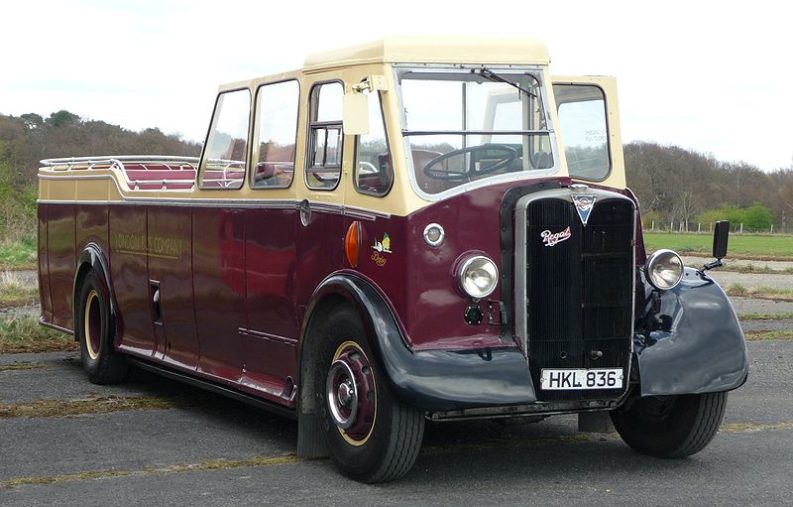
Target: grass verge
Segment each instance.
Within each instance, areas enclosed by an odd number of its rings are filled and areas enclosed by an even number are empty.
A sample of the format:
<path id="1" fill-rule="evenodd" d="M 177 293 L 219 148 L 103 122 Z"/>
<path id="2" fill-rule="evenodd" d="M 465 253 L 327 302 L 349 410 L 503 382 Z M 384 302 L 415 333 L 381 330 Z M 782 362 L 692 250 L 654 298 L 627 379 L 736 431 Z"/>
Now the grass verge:
<path id="1" fill-rule="evenodd" d="M 15 363 L 4 365 L 0 365 L 0 372 L 9 371 L 13 371 L 28 370 L 46 368 L 47 366 L 46 364 L 37 362 L 15 362 Z"/>
<path id="2" fill-rule="evenodd" d="M 9 418 L 58 417 L 137 410 L 164 409 L 173 408 L 179 405 L 176 401 L 164 398 L 143 396 L 138 397 L 109 396 L 105 397 L 75 400 L 39 400 L 28 403 L 4 404 L 0 403 L 0 418 Z"/>
<path id="3" fill-rule="evenodd" d="M 37 251 L 36 238 L 32 236 L 28 236 L 16 241 L 6 241 L 0 242 L 0 269 L 9 269 L 13 270 L 28 269 L 36 269 Z"/>
<path id="4" fill-rule="evenodd" d="M 771 268 L 767 265 L 761 267 L 750 263 L 747 265 L 736 265 L 731 263 L 727 263 L 718 271 L 755 274 L 770 274 L 789 275 L 793 275 L 793 267 L 782 269 L 775 269 Z"/>
<path id="5" fill-rule="evenodd" d="M 756 341 L 779 340 L 793 340 L 793 330 L 778 330 L 774 331 L 760 330 L 752 331 L 745 332 L 745 337 L 747 341 Z"/>
<path id="6" fill-rule="evenodd" d="M 76 350 L 77 347 L 72 335 L 51 329 L 40 325 L 35 317 L 30 315 L 14 315 L 0 320 L 0 354 L 60 351 Z"/>
<path id="7" fill-rule="evenodd" d="M 747 321 L 768 320 L 772 321 L 785 320 L 793 320 L 793 312 L 782 312 L 780 313 L 748 313 L 739 315 L 739 319 L 742 321 Z"/>
<path id="8" fill-rule="evenodd" d="M 778 289 L 764 286 L 758 287 L 752 287 L 748 288 L 740 284 L 735 283 L 730 285 L 726 289 L 726 293 L 731 296 L 738 296 L 749 297 L 757 299 L 765 299 L 777 301 L 793 301 L 793 289 Z"/>
<path id="9" fill-rule="evenodd" d="M 19 275 L 12 271 L 5 270 L 0 275 L 0 305 L 9 306 L 16 306 L 35 303 L 38 298 L 38 286 L 34 283 L 25 283 Z"/>
<path id="10" fill-rule="evenodd" d="M 118 470 L 114 469 L 73 473 L 54 476 L 22 477 L 0 481 L 0 489 L 7 489 L 27 485 L 53 484 L 76 481 L 135 476 L 148 476 L 200 471 L 227 470 L 242 468 L 293 464 L 303 461 L 292 453 L 278 456 L 257 456 L 239 459 L 215 459 L 189 464 L 177 464 L 164 467 L 152 468 L 145 468 L 137 470 Z"/>

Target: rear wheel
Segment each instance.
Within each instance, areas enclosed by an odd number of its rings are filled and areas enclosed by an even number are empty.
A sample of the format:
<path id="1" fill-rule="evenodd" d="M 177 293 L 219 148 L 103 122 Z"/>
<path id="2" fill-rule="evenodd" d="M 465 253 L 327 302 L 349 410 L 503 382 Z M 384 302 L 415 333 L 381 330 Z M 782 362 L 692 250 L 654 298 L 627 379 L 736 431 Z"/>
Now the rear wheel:
<path id="1" fill-rule="evenodd" d="M 78 294 L 78 306 L 76 314 L 75 330 L 80 346 L 82 365 L 87 374 L 90 381 L 97 384 L 109 384 L 121 382 L 125 378 L 128 368 L 125 358 L 114 350 L 113 340 L 115 335 L 109 301 L 109 291 L 102 277 L 92 269 L 84 278 Z"/>
<path id="2" fill-rule="evenodd" d="M 694 394 L 673 396 L 656 396 L 639 398 L 612 412 L 611 417 L 615 427 L 624 441 L 636 451 L 648 455 L 666 458 L 681 458 L 697 453 L 707 446 L 716 434 L 721 423 L 726 405 L 727 393 Z"/>
<path id="3" fill-rule="evenodd" d="M 339 469 L 345 474 L 359 481 L 371 483 L 388 481 L 401 477 L 410 470 L 418 454 L 423 437 L 424 417 L 422 412 L 401 403 L 390 394 L 384 373 L 377 362 L 367 341 L 365 331 L 357 315 L 351 308 L 343 307 L 334 311 L 329 315 L 320 346 L 319 361 L 322 374 L 317 375 L 315 390 L 321 410 L 322 427 L 330 456 Z"/>

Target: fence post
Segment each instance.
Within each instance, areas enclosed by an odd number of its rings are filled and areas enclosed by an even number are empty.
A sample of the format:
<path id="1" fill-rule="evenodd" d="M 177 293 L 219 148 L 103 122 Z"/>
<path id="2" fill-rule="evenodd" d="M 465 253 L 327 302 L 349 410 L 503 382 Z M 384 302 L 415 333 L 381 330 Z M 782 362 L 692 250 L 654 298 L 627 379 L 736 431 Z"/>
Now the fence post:
<path id="1" fill-rule="evenodd" d="M 744 229 L 744 225 L 742 222 L 740 225 L 740 233 L 743 234 Z"/>
<path id="2" fill-rule="evenodd" d="M 774 225 L 772 224 L 771 223 L 770 234 L 773 234 L 774 232 L 773 233 L 774 229 Z"/>
<path id="3" fill-rule="evenodd" d="M 698 223 L 698 228 L 697 233 L 701 233 L 701 223 Z"/>
<path id="4" fill-rule="evenodd" d="M 674 221 L 670 222 L 670 233 L 674 231 L 673 222 Z"/>
<path id="5" fill-rule="evenodd" d="M 655 230 L 655 224 L 654 219 L 651 223 L 651 231 L 654 232 Z"/>

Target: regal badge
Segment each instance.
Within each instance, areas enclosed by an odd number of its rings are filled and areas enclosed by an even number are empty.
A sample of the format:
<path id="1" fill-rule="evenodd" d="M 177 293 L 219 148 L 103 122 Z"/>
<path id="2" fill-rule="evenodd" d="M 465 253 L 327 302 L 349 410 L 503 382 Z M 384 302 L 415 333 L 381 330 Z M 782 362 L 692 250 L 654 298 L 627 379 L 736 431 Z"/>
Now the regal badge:
<path id="1" fill-rule="evenodd" d="M 589 194 L 573 194 L 572 199 L 578 213 L 580 219 L 583 225 L 586 226 L 589 217 L 596 201 L 596 196 Z"/>

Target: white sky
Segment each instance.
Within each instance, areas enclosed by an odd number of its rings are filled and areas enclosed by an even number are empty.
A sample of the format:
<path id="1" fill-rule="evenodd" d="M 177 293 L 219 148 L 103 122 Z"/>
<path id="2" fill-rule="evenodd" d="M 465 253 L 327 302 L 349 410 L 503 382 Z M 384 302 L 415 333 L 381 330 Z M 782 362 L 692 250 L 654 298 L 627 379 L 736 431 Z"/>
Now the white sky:
<path id="1" fill-rule="evenodd" d="M 725 161 L 745 161 L 766 170 L 793 166 L 793 14 L 785 1 L 651 1 L 490 0 L 482 2 L 415 0 L 326 1 L 162 0 L 120 1 L 104 0 L 29 0 L 4 3 L 0 11 L 0 113 L 18 115 L 32 111 L 45 116 L 60 109 L 134 130 L 152 127 L 201 141 L 205 134 L 218 84 L 298 68 L 307 54 L 395 35 L 533 36 L 544 40 L 550 49 L 554 74 L 614 74 L 618 80 L 624 141 L 644 140 L 696 149 Z"/>

